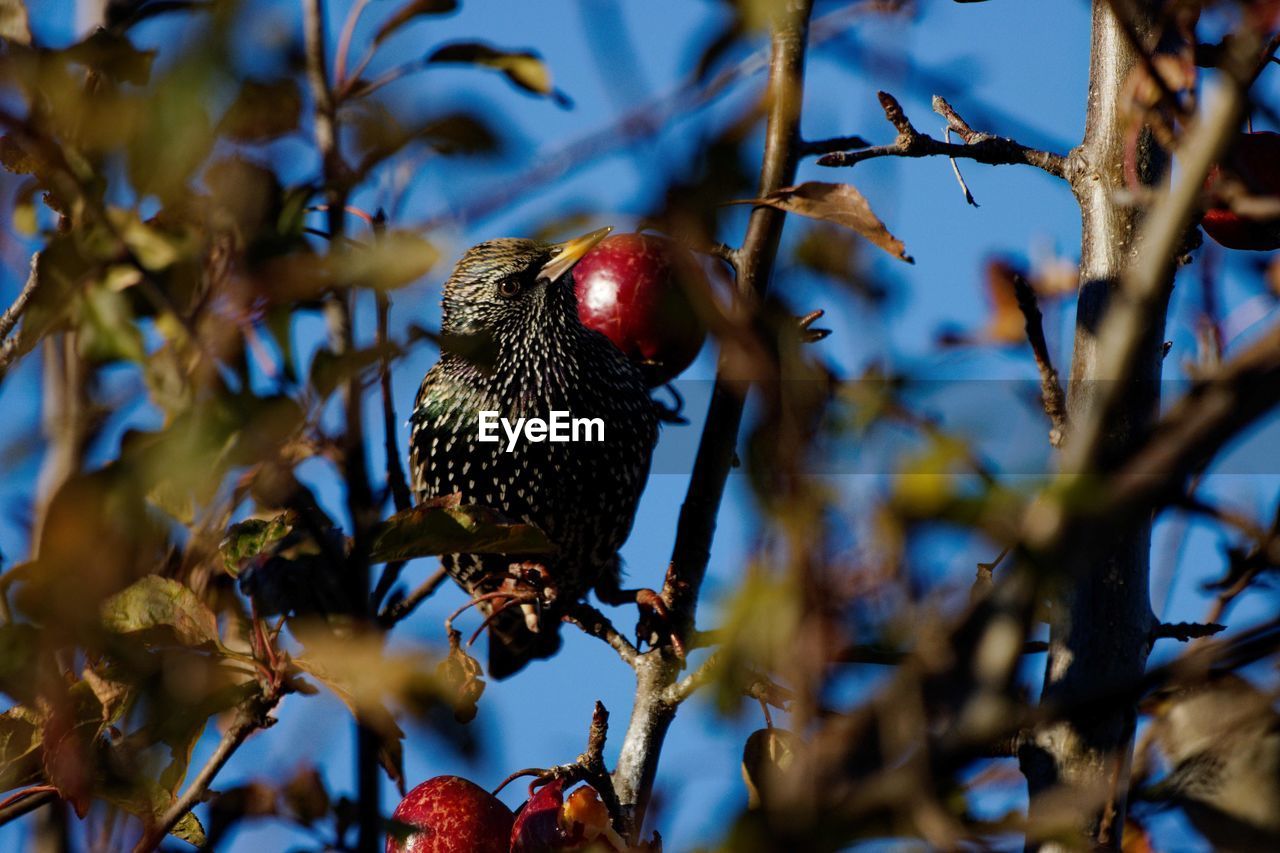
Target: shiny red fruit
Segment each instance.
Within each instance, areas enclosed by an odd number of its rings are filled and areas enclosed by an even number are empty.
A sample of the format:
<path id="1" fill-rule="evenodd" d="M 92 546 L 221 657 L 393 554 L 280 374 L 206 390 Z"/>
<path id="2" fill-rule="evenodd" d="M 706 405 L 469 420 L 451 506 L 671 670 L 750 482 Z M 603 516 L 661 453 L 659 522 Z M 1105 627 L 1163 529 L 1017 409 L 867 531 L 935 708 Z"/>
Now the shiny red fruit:
<path id="1" fill-rule="evenodd" d="M 392 816 L 395 821 L 417 827 L 407 838 L 398 839 L 389 833 L 385 853 L 508 853 L 514 816 L 508 807 L 487 791 L 467 780 L 456 776 L 439 776 L 422 783 L 411 790 L 396 808 Z"/>
<path id="2" fill-rule="evenodd" d="M 1251 197 L 1280 197 L 1280 134 L 1271 132 L 1256 132 L 1239 135 L 1227 160 L 1227 172 L 1237 177 L 1244 185 Z M 1226 248 L 1264 251 L 1280 248 L 1280 218 L 1261 219 L 1246 217 L 1223 204 L 1214 206 L 1205 212 L 1202 225 L 1207 235 Z M 1205 187 L 1212 197 L 1224 179 L 1223 171 L 1215 165 L 1206 181 Z"/>
<path id="3" fill-rule="evenodd" d="M 692 363 L 707 335 L 690 303 L 689 293 L 706 292 L 706 277 L 692 254 L 671 239 L 649 234 L 619 234 L 605 239 L 583 257 L 573 269 L 580 317 L 583 324 L 604 334 L 642 369 L 649 387 L 657 387 L 674 378 Z"/>

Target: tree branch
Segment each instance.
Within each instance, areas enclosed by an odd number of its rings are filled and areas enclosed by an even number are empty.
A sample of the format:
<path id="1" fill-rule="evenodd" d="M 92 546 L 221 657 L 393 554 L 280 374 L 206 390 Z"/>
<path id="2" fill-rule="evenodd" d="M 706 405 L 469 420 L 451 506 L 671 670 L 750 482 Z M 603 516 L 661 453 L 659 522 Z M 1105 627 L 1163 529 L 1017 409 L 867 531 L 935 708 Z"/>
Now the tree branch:
<path id="1" fill-rule="evenodd" d="M 947 120 L 949 129 L 959 135 L 965 142 L 957 144 L 942 141 L 920 132 L 911 124 L 897 100 L 889 93 L 881 91 L 877 95 L 887 119 L 899 133 L 894 143 L 851 151 L 833 152 L 819 158 L 818 165 L 833 167 L 852 166 L 867 160 L 890 156 L 915 158 L 937 156 L 968 159 L 989 165 L 1026 165 L 1035 167 L 1057 177 L 1065 177 L 1066 158 L 1061 155 L 1028 147 L 1011 139 L 974 131 L 942 97 L 934 96 L 933 109 Z"/>
<path id="2" fill-rule="evenodd" d="M 685 500 L 681 509 L 672 556 L 662 594 L 674 628 L 681 638 L 691 636 L 695 623 L 697 601 L 709 560 L 711 543 L 728 473 L 732 463 L 747 387 L 729 378 L 722 369 L 718 373 Z M 768 109 L 763 160 L 758 197 L 763 197 L 793 183 L 802 142 L 799 130 L 811 0 L 789 0 L 777 10 L 773 25 L 769 79 L 766 93 Z M 636 660 L 637 684 L 636 701 L 614 775 L 615 789 L 630 815 L 629 832 L 633 841 L 639 838 L 664 738 L 677 709 L 664 695 L 679 673 L 679 662 L 669 658 L 665 649 L 656 649 Z M 742 246 L 736 254 L 737 294 L 748 305 L 756 303 L 768 287 L 786 214 L 768 206 L 753 209 Z"/>
<path id="3" fill-rule="evenodd" d="M 390 604 L 379 614 L 378 621 L 385 631 L 409 616 L 424 601 L 433 595 L 448 578 L 447 570 L 441 567 L 405 598 Z"/>
<path id="4" fill-rule="evenodd" d="M 604 641 L 616 651 L 624 663 L 634 668 L 640 654 L 636 647 L 614 627 L 610 620 L 596 608 L 584 602 L 579 602 L 569 609 L 563 617 L 563 621 L 573 624 L 589 635 Z"/>
<path id="5" fill-rule="evenodd" d="M 1041 398 L 1043 408 L 1051 423 L 1050 444 L 1059 448 L 1067 435 L 1068 419 L 1066 396 L 1051 358 L 1043 328 L 1043 320 L 1034 290 L 1022 275 L 1014 273 L 1013 280 L 1018 307 L 1024 317 L 1026 333 L 1041 379 Z"/>
<path id="6" fill-rule="evenodd" d="M 275 721 L 268 715 L 279 701 L 279 690 L 272 689 L 253 698 L 247 705 L 240 708 L 232 724 L 224 733 L 216 749 L 185 791 L 153 826 L 148 828 L 134 849 L 134 853 L 143 853 L 156 849 L 177 823 L 201 801 L 215 778 L 238 748 L 257 730 L 268 727 Z"/>

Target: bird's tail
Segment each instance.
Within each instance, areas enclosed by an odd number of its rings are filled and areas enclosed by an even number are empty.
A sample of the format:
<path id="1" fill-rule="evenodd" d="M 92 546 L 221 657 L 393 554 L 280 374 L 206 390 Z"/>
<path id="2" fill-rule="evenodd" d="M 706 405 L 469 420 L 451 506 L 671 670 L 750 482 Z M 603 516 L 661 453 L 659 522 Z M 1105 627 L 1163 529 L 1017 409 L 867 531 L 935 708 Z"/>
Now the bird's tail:
<path id="1" fill-rule="evenodd" d="M 489 649 L 488 670 L 491 677 L 496 680 L 501 680 L 521 670 L 532 660 L 551 657 L 557 652 L 561 644 L 559 620 L 544 612 L 539 622 L 539 632 L 532 632 L 526 623 L 525 615 L 518 605 L 511 605 L 502 610 L 489 624 Z"/>

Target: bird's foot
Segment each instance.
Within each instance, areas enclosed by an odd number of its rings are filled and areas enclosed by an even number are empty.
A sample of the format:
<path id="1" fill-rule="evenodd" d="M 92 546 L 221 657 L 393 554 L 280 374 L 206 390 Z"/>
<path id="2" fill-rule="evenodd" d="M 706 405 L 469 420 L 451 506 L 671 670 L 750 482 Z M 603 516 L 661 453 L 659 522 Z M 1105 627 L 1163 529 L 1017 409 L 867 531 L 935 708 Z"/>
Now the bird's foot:
<path id="1" fill-rule="evenodd" d="M 527 561 L 509 564 L 507 575 L 498 590 L 509 592 L 513 600 L 519 602 L 528 630 L 533 633 L 541 633 L 540 618 L 542 609 L 552 604 L 558 596 L 558 591 L 546 567 L 540 563 Z"/>
<path id="2" fill-rule="evenodd" d="M 469 601 L 449 616 L 445 622 L 446 633 L 453 633 L 452 621 L 470 608 L 487 604 L 488 615 L 468 640 L 468 646 L 473 644 L 490 624 L 511 605 L 518 605 L 523 613 L 527 629 L 533 633 L 540 633 L 540 617 L 542 609 L 555 601 L 558 592 L 545 566 L 534 562 L 510 563 L 507 573 L 490 579 Z"/>
<path id="3" fill-rule="evenodd" d="M 607 588 L 595 590 L 603 603 L 616 606 L 635 603 L 640 611 L 640 617 L 636 630 L 637 644 L 646 643 L 653 649 L 668 643 L 677 657 L 682 660 L 686 657 L 684 644 L 674 624 L 665 601 L 658 592 L 649 588 L 625 589 Z"/>

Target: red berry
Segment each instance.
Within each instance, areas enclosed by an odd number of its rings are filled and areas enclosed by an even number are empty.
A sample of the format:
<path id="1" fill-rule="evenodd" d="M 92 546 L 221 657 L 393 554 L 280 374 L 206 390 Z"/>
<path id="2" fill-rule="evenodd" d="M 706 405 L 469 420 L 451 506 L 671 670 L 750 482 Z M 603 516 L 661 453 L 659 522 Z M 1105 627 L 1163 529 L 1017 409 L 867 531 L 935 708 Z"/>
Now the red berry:
<path id="1" fill-rule="evenodd" d="M 487 791 L 467 780 L 456 776 L 439 776 L 423 782 L 411 790 L 396 808 L 392 816 L 395 821 L 417 827 L 417 831 L 400 840 L 389 834 L 386 844 L 386 853 L 508 853 L 514 816 L 508 807 Z"/>
<path id="2" fill-rule="evenodd" d="M 1225 164 L 1226 171 L 1239 179 L 1251 196 L 1280 197 L 1280 134 L 1268 131 L 1239 135 Z M 1205 212 L 1202 223 L 1205 232 L 1218 243 L 1228 248 L 1265 251 L 1280 248 L 1280 220 L 1245 217 L 1219 202 Z M 1206 180 L 1205 189 L 1212 196 L 1218 192 L 1223 178 L 1223 170 L 1215 165 Z"/>
<path id="3" fill-rule="evenodd" d="M 649 387 L 658 387 L 673 378 L 693 363 L 707 334 L 691 306 L 690 294 L 707 288 L 705 275 L 691 253 L 669 238 L 635 233 L 610 236 L 587 253 L 574 268 L 579 314 L 583 324 L 602 333 L 642 369 Z"/>

